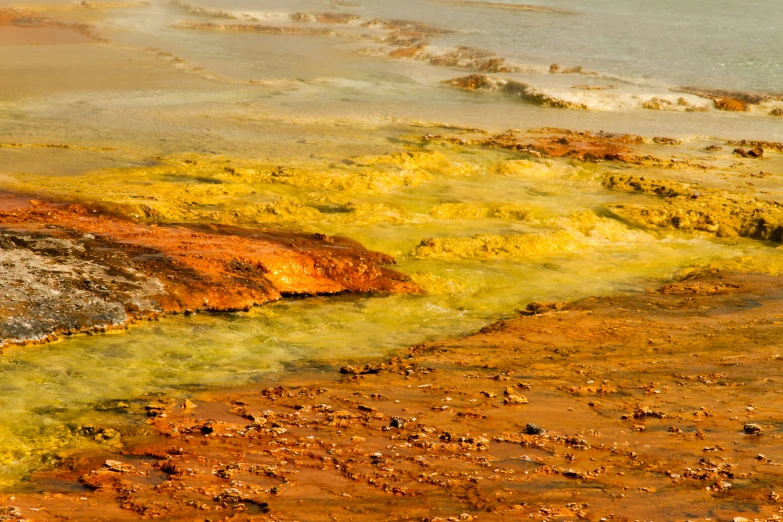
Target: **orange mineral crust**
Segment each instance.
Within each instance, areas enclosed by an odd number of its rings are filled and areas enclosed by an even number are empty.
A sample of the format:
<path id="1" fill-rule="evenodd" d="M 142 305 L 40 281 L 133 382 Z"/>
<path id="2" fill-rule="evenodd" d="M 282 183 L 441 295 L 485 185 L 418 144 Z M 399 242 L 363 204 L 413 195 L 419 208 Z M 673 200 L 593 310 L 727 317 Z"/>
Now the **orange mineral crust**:
<path id="1" fill-rule="evenodd" d="M 37 13 L 25 9 L 0 7 L 0 45 L 7 44 L 21 44 L 44 43 L 52 44 L 98 42 L 107 42 L 90 25 L 82 23 L 69 23 L 44 17 Z"/>
<path id="2" fill-rule="evenodd" d="M 417 290 L 406 278 L 384 267 L 395 262 L 391 257 L 364 249 L 361 245 L 348 239 L 308 234 L 250 230 L 222 226 L 196 227 L 136 223 L 77 205 L 36 201 L 10 194 L 0 195 L 0 248 L 4 269 L 0 277 L 4 292 L 0 294 L 0 343 L 23 343 L 49 340 L 60 334 L 121 327 L 134 320 L 169 312 L 241 310 L 279 299 L 284 295 L 309 295 L 348 292 L 408 292 Z"/>
<path id="3" fill-rule="evenodd" d="M 573 303 L 533 303 L 513 318 L 491 325 L 475 335 L 416 345 L 392 360 L 336 367 L 330 372 L 301 370 L 242 390 L 209 392 L 185 401 L 159 401 L 145 406 L 154 435 L 126 446 L 123 452 L 85 455 L 65 460 L 63 470 L 38 475 L 33 484 L 44 492 L 2 497 L 6 509 L 32 520 L 129 520 L 158 517 L 168 520 L 498 520 L 778 520 L 781 450 L 780 336 L 783 319 L 783 285 L 779 277 L 715 272 L 653 290 L 617 297 L 591 298 Z"/>

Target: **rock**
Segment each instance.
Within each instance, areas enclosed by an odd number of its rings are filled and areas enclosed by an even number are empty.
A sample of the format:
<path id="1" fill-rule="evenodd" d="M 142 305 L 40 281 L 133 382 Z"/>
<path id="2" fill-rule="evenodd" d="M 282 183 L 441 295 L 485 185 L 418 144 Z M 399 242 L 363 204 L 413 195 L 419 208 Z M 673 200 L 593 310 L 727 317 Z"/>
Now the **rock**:
<path id="1" fill-rule="evenodd" d="M 343 374 L 354 375 L 358 375 L 375 374 L 379 373 L 383 368 L 382 364 L 370 364 L 363 366 L 354 366 L 348 365 L 341 367 L 339 371 Z"/>
<path id="2" fill-rule="evenodd" d="M 241 492 L 235 488 L 230 488 L 224 490 L 220 493 L 214 496 L 213 500 L 217 502 L 238 503 L 243 501 L 244 499 Z"/>
<path id="3" fill-rule="evenodd" d="M 754 105 L 762 103 L 770 99 L 770 95 L 749 91 L 743 91 L 683 86 L 670 89 L 675 92 L 687 93 L 714 100 L 723 99 L 730 100 L 750 105 Z"/>
<path id="4" fill-rule="evenodd" d="M 527 316 L 538 315 L 549 312 L 560 311 L 564 309 L 567 303 L 559 302 L 550 302 L 546 303 L 540 302 L 530 302 L 524 310 L 517 310 L 518 314 Z"/>
<path id="5" fill-rule="evenodd" d="M 104 463 L 104 467 L 110 471 L 121 473 L 129 473 L 135 471 L 135 467 L 131 465 L 122 463 L 122 462 L 115 460 L 108 460 Z"/>
<path id="6" fill-rule="evenodd" d="M 390 428 L 403 429 L 405 426 L 405 419 L 404 419 L 400 417 L 393 417 L 389 425 Z"/>
<path id="7" fill-rule="evenodd" d="M 667 415 L 661 411 L 655 410 L 646 406 L 636 409 L 633 415 L 633 418 L 640 419 L 649 417 L 653 418 L 664 419 Z"/>
<path id="8" fill-rule="evenodd" d="M 716 145 L 712 144 L 714 145 L 710 145 L 705 148 L 706 151 L 722 151 L 723 149 L 723 147 Z"/>
<path id="9" fill-rule="evenodd" d="M 79 483 L 92 490 L 99 490 L 108 487 L 112 487 L 121 481 L 121 480 L 117 473 L 107 470 L 96 470 L 79 477 Z"/>
<path id="10" fill-rule="evenodd" d="M 484 63 L 479 65 L 478 69 L 484 72 L 495 73 L 513 72 L 511 68 L 505 64 L 505 58 L 491 58 Z"/>
<path id="11" fill-rule="evenodd" d="M 524 432 L 529 435 L 542 435 L 546 433 L 546 430 L 532 423 L 527 423 Z"/>
<path id="12" fill-rule="evenodd" d="M 123 436 L 120 432 L 112 428 L 107 428 L 90 425 L 85 425 L 80 427 L 80 433 L 85 436 L 91 437 L 98 442 L 106 442 L 111 443 L 119 440 Z"/>
<path id="13" fill-rule="evenodd" d="M 678 145 L 682 143 L 682 141 L 678 139 L 674 138 L 655 136 L 652 141 L 657 144 L 666 145 Z"/>
<path id="14" fill-rule="evenodd" d="M 528 399 L 522 395 L 514 394 L 508 394 L 504 399 L 504 404 L 509 405 L 513 405 L 528 404 Z"/>
<path id="15" fill-rule="evenodd" d="M 747 153 L 749 157 L 759 158 L 763 157 L 764 153 L 764 149 L 760 147 L 757 147 L 752 149 Z"/>
<path id="16" fill-rule="evenodd" d="M 769 114 L 771 116 L 776 116 L 778 117 L 783 116 L 783 107 L 776 107 L 771 110 Z"/>
<path id="17" fill-rule="evenodd" d="M 718 98 L 713 101 L 715 108 L 723 111 L 738 112 L 745 112 L 749 110 L 749 106 L 745 103 L 739 100 L 731 98 Z"/>
<path id="18" fill-rule="evenodd" d="M 29 199 L 1 192 L 0 227 L 14 232 L 4 234 L 0 246 L 4 253 L 4 266 L 0 273 L 0 286 L 19 280 L 25 281 L 24 290 L 0 293 L 0 345 L 52 341 L 60 335 L 123 328 L 134 320 L 154 318 L 163 313 L 196 313 L 202 310 L 217 311 L 249 310 L 253 306 L 277 300 L 288 294 L 309 295 L 348 292 L 396 292 L 419 291 L 409 278 L 385 268 L 395 262 L 390 256 L 369 250 L 346 238 L 271 230 L 261 233 L 229 226 L 148 225 L 75 204 L 43 202 L 30 206 Z M 30 305 L 20 309 L 17 303 L 22 297 Z M 57 299 L 52 299 L 51 286 L 58 288 Z M 156 416 L 157 409 L 148 409 L 149 416 Z"/>
<path id="19" fill-rule="evenodd" d="M 451 86 L 469 90 L 475 90 L 486 86 L 491 83 L 488 76 L 476 74 L 472 74 L 468 76 L 444 81 L 444 83 Z"/>
<path id="20" fill-rule="evenodd" d="M 163 403 L 158 402 L 152 403 L 145 405 L 145 410 L 147 413 L 148 417 L 160 417 L 165 416 L 166 408 L 167 410 L 167 405 Z"/>
<path id="21" fill-rule="evenodd" d="M 549 70 L 550 74 L 554 74 L 558 72 L 560 70 L 560 66 L 558 64 L 554 63 L 550 65 Z"/>
<path id="22" fill-rule="evenodd" d="M 744 432 L 749 435 L 759 436 L 763 433 L 763 429 L 760 425 L 753 423 L 746 423 L 743 427 Z"/>

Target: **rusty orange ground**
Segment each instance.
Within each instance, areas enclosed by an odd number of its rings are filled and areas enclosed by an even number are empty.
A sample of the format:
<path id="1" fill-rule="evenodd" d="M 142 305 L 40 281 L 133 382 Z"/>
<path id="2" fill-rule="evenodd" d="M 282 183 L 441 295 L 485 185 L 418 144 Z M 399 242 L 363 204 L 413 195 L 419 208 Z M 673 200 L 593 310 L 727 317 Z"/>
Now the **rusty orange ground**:
<path id="1" fill-rule="evenodd" d="M 492 325 L 475 335 L 416 346 L 390 361 L 334 368 L 306 368 L 248 389 L 204 394 L 182 404 L 149 404 L 148 413 L 157 435 L 130 445 L 122 455 L 86 455 L 70 460 L 68 469 L 36 477 L 42 493 L 4 496 L 1 503 L 29 520 L 126 520 L 161 517 L 170 520 L 702 520 L 776 519 L 780 506 L 783 412 L 780 342 L 783 323 L 783 281 L 771 276 L 716 273 L 632 296 L 587 299 L 570 305 L 535 305 L 517 318 Z"/>

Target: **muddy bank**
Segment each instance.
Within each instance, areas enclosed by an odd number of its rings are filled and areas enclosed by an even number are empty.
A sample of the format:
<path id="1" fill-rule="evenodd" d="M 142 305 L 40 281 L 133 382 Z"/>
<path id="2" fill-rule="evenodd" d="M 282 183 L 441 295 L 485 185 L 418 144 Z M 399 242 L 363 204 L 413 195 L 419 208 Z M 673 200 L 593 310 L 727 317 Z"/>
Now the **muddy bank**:
<path id="1" fill-rule="evenodd" d="M 158 436 L 127 447 L 122 455 L 102 454 L 70 459 L 68 469 L 38 476 L 38 485 L 47 492 L 3 497 L 7 513 L 36 520 L 163 517 L 167 519 L 278 520 L 503 520 L 520 517 L 544 520 L 602 519 L 733 520 L 741 515 L 749 519 L 777 520 L 782 452 L 780 448 L 779 342 L 783 320 L 783 284 L 779 278 L 712 271 L 654 290 L 622 297 L 590 298 L 571 304 L 532 304 L 511 319 L 493 324 L 476 335 L 414 346 L 401 356 L 383 363 L 358 364 L 322 373 L 301 372 L 248 389 L 202 395 L 178 405 L 162 401 L 146 408 Z"/>
<path id="2" fill-rule="evenodd" d="M 278 230 L 252 231 L 226 226 L 187 226 L 141 224 L 78 205 L 45 202 L 7 193 L 0 195 L 0 260 L 4 266 L 0 278 L 0 345 L 50 341 L 61 334 L 120 328 L 136 320 L 154 318 L 163 313 L 239 310 L 281 299 L 282 295 L 310 295 L 349 292 L 415 292 L 415 285 L 384 266 L 395 263 L 390 256 L 368 251 L 355 241 L 318 234 L 285 233 Z"/>

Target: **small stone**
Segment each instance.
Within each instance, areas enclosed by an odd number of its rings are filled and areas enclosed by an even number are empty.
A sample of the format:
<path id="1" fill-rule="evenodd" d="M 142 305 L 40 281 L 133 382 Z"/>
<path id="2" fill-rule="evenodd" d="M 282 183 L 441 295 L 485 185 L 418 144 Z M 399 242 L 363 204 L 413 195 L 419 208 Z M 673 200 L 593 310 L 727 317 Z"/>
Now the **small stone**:
<path id="1" fill-rule="evenodd" d="M 127 464 L 121 462 L 116 460 L 108 460 L 104 463 L 104 467 L 111 471 L 121 473 L 126 473 L 131 472 L 135 470 L 134 466 Z"/>
<path id="2" fill-rule="evenodd" d="M 753 423 L 746 423 L 743 427 L 744 432 L 749 435 L 754 435 L 759 436 L 763 433 L 763 429 L 760 425 Z"/>
<path id="3" fill-rule="evenodd" d="M 145 405 L 145 409 L 149 417 L 161 417 L 165 416 L 167 405 L 159 402 L 156 402 Z"/>
<path id="4" fill-rule="evenodd" d="M 508 394 L 504 399 L 504 404 L 509 405 L 524 404 L 528 404 L 528 399 L 522 395 L 512 394 Z"/>
<path id="5" fill-rule="evenodd" d="M 390 428 L 403 429 L 405 426 L 405 419 L 404 419 L 400 417 L 393 417 L 389 425 Z"/>
<path id="6" fill-rule="evenodd" d="M 525 429 L 525 433 L 529 435 L 542 435 L 546 433 L 546 431 L 544 428 L 540 427 L 535 424 L 531 423 L 527 423 Z"/>

